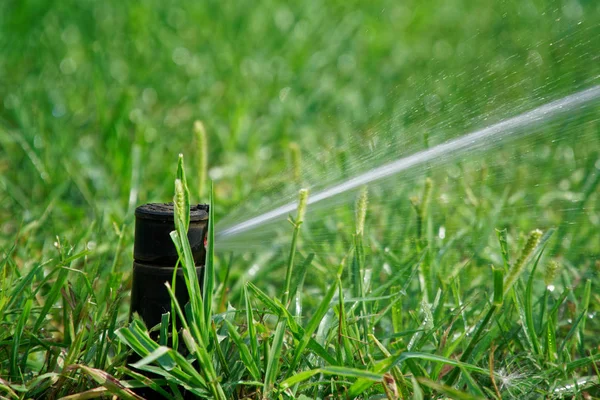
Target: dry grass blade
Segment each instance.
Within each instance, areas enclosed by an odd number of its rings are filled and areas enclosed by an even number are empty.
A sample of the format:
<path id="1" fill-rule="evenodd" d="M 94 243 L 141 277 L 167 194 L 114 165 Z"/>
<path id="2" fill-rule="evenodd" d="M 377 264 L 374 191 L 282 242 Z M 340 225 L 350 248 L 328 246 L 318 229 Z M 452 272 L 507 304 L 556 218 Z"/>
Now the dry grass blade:
<path id="1" fill-rule="evenodd" d="M 69 368 L 74 369 L 79 369 L 87 375 L 105 388 L 111 393 L 118 396 L 122 399 L 127 400 L 143 400 L 143 398 L 127 388 L 120 381 L 104 371 L 88 367 L 80 364 L 76 364 Z"/>

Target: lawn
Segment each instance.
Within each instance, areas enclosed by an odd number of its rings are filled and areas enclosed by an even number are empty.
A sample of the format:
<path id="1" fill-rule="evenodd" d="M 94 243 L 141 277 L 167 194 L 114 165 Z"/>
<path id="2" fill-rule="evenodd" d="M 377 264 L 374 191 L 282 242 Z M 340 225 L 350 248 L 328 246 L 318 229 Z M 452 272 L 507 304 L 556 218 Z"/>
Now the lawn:
<path id="1" fill-rule="evenodd" d="M 294 212 L 239 235 L 222 235 L 227 228 L 298 199 L 300 189 L 307 188 L 309 201 L 323 190 L 376 168 L 600 84 L 600 3 L 588 0 L 480 1 L 459 0 L 250 2 L 81 1 L 3 0 L 0 11 L 0 398 L 17 399 L 139 398 L 139 394 L 160 393 L 169 398 L 276 398 L 363 399 L 600 397 L 600 101 L 543 118 L 534 125 L 419 164 L 403 172 L 307 206 L 306 214 Z M 167 347 L 164 333 L 155 344 L 146 329 L 168 332 L 167 326 L 147 327 L 129 316 L 135 206 L 174 199 L 176 178 L 182 178 L 178 155 L 182 154 L 191 203 L 212 203 L 215 240 L 209 241 L 208 284 L 201 296 L 190 281 L 191 305 L 171 312 L 179 353 Z M 192 271 L 184 256 L 180 268 Z M 174 240 L 183 252 L 188 242 Z"/>

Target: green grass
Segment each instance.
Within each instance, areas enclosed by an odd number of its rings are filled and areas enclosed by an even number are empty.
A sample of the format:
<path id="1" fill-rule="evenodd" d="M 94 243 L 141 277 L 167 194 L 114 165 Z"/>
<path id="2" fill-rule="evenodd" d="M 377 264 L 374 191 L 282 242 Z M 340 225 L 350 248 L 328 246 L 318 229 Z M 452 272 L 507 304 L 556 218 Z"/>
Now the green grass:
<path id="1" fill-rule="evenodd" d="M 0 396 L 10 399 L 79 399 L 113 395 L 136 399 L 135 388 L 148 387 L 170 398 L 183 398 L 186 392 L 213 398 L 523 398 L 599 396 L 600 178 L 600 108 L 596 106 L 542 126 L 535 135 L 442 164 L 437 162 L 349 196 L 341 205 L 329 203 L 283 225 L 243 238 L 235 252 L 216 251 L 210 239 L 205 282 L 196 282 L 185 234 L 185 205 L 173 236 L 190 293 L 190 305 L 178 304 L 158 328 L 128 321 L 135 205 L 172 199 L 177 178 L 178 199 L 184 203 L 212 200 L 211 225 L 245 209 L 251 198 L 259 208 L 297 197 L 299 189 L 310 186 L 310 197 L 321 187 L 390 160 L 599 83 L 600 8 L 594 1 L 404 1 L 207 2 L 27 1 L 6 0 L 0 6 Z M 175 321 L 174 335 L 182 353 L 167 347 L 168 321 Z M 131 351 L 142 356 L 133 366 L 126 361 Z M 157 343 L 148 335 L 148 327 L 161 332 Z M 177 168 L 178 153 L 183 153 L 188 165 Z"/>

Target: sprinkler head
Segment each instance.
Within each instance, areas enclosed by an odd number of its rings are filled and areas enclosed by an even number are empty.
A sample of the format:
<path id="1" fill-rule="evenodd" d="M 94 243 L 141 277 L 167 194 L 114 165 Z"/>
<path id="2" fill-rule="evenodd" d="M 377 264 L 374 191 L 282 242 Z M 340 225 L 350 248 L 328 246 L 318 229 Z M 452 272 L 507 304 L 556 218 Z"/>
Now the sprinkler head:
<path id="1" fill-rule="evenodd" d="M 135 212 L 135 227 L 133 277 L 131 297 L 131 315 L 137 312 L 149 329 L 161 322 L 162 313 L 171 312 L 171 300 L 164 282 L 171 283 L 175 266 L 178 260 L 178 255 L 169 233 L 175 229 L 173 203 L 150 203 L 138 207 Z M 202 282 L 206 253 L 205 245 L 208 222 L 208 205 L 199 204 L 190 206 L 190 220 L 188 236 L 195 263 L 199 281 Z M 182 308 L 189 300 L 182 269 L 178 268 L 176 279 L 175 295 Z"/>
<path id="2" fill-rule="evenodd" d="M 131 298 L 131 315 L 137 313 L 149 329 L 159 324 L 164 313 L 171 312 L 171 299 L 164 282 L 171 283 L 175 267 L 179 257 L 169 234 L 175 230 L 174 213 L 174 207 L 172 203 L 150 203 L 138 207 L 135 212 L 135 228 L 133 274 Z M 189 240 L 199 282 L 202 284 L 206 252 L 205 246 L 209 214 L 209 205 L 198 204 L 190 206 L 190 222 L 187 236 Z M 181 307 L 185 306 L 189 299 L 182 268 L 178 268 L 176 275 L 175 295 Z M 137 394 L 148 400 L 163 399 L 161 395 L 148 388 L 142 388 L 134 390 Z M 194 395 L 181 388 L 185 400 L 196 399 Z M 132 355 L 129 359 L 130 363 L 139 360 L 138 355 Z M 155 331 L 150 333 L 151 337 L 156 340 L 159 333 Z M 151 379 L 157 377 L 146 373 Z"/>

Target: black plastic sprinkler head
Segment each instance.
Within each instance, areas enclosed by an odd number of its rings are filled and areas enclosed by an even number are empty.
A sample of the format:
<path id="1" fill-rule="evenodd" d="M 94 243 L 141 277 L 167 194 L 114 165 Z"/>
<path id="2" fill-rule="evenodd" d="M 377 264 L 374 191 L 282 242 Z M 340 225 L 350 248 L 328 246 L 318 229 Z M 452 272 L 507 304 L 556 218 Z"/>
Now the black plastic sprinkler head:
<path id="1" fill-rule="evenodd" d="M 138 207 L 135 212 L 135 227 L 133 277 L 131 297 L 131 315 L 137 313 L 149 329 L 160 323 L 163 314 L 171 311 L 171 300 L 164 282 L 171 282 L 175 266 L 178 260 L 178 255 L 169 233 L 175 230 L 173 203 L 150 203 Z M 209 213 L 209 205 L 198 204 L 190 206 L 190 220 L 188 236 L 196 267 L 199 282 L 202 283 L 206 252 L 205 247 Z M 189 297 L 184 278 L 183 271 L 180 267 L 177 271 L 175 293 L 176 297 L 181 307 L 188 303 Z"/>
<path id="2" fill-rule="evenodd" d="M 171 283 L 178 256 L 175 246 L 170 236 L 171 232 L 175 230 L 174 215 L 174 207 L 172 203 L 150 203 L 138 207 L 135 212 L 135 227 L 133 277 L 131 297 L 131 317 L 135 312 L 139 315 L 149 329 L 161 323 L 162 315 L 171 311 L 171 299 L 164 282 Z M 208 226 L 209 206 L 202 204 L 190 206 L 190 222 L 187 236 L 189 240 L 196 268 L 198 279 L 202 288 L 204 267 L 206 256 L 206 238 Z M 189 299 L 182 268 L 177 269 L 175 295 L 179 304 L 183 308 Z M 135 389 L 137 394 L 148 400 L 163 399 L 163 396 L 147 388 Z M 185 400 L 197 399 L 194 395 L 182 389 L 183 395 Z M 132 355 L 129 359 L 130 363 L 139 360 L 138 355 Z M 157 339 L 158 331 L 150 332 L 153 339 Z"/>

